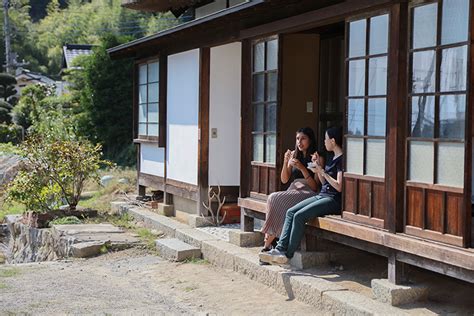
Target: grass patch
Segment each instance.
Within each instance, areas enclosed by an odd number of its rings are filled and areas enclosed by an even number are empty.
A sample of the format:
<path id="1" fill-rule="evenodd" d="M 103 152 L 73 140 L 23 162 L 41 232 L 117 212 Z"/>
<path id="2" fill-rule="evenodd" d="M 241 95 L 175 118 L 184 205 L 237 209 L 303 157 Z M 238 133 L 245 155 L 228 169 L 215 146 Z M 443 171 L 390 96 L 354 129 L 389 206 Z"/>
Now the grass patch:
<path id="1" fill-rule="evenodd" d="M 9 277 L 13 277 L 19 274 L 20 272 L 21 271 L 17 268 L 7 268 L 3 269 L 0 269 L 0 277 L 6 278 Z"/>
<path id="2" fill-rule="evenodd" d="M 155 241 L 157 238 L 158 237 L 149 230 L 150 229 L 144 228 L 137 228 L 135 231 L 135 232 L 142 241 L 146 244 L 147 248 L 151 249 L 155 249 Z"/>
<path id="3" fill-rule="evenodd" d="M 77 224 L 81 224 L 82 222 L 80 219 L 75 216 L 65 216 L 67 217 L 58 218 L 54 220 L 49 223 L 50 226 L 55 225 L 64 225 Z"/>
<path id="4" fill-rule="evenodd" d="M 9 287 L 5 284 L 0 282 L 0 290 L 8 288 Z"/>
<path id="5" fill-rule="evenodd" d="M 182 262 L 186 264 L 190 264 L 207 265 L 211 263 L 206 259 L 196 258 L 195 258 L 190 258 L 192 259 L 187 259 Z"/>
<path id="6" fill-rule="evenodd" d="M 7 203 L 3 201 L 1 197 L 0 198 L 0 222 L 2 222 L 7 215 L 12 215 L 21 214 L 26 211 L 26 207 L 22 204 L 15 202 L 11 202 Z"/>

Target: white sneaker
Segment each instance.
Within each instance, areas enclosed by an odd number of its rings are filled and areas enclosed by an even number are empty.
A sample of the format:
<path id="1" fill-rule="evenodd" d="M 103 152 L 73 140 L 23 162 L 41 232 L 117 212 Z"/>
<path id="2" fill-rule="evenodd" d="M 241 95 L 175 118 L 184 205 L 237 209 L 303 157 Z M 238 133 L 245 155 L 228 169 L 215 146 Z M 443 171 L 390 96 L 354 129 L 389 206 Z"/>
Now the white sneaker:
<path id="1" fill-rule="evenodd" d="M 277 249 L 273 249 L 268 252 L 262 253 L 259 254 L 259 256 L 260 260 L 264 262 L 271 263 L 281 264 L 285 264 L 290 260 L 286 257 L 285 253 Z"/>

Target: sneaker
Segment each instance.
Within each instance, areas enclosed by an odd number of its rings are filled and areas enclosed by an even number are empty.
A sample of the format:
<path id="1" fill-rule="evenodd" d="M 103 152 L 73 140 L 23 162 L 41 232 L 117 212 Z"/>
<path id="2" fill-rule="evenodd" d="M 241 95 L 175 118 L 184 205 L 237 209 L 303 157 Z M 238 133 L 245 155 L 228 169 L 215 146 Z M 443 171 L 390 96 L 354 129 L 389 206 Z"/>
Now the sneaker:
<path id="1" fill-rule="evenodd" d="M 259 255 L 260 261 L 262 261 L 268 263 L 285 264 L 290 260 L 286 257 L 285 253 L 277 249 L 273 249 L 268 252 L 260 253 Z"/>

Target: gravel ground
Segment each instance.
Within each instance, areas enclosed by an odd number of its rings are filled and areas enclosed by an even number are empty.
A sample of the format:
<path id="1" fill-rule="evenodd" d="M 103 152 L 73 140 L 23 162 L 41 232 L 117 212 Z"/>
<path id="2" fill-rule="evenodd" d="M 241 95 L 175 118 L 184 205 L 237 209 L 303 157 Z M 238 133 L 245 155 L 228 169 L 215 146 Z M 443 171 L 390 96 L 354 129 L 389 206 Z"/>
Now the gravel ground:
<path id="1" fill-rule="evenodd" d="M 126 315 L 135 314 L 164 314 L 168 315 L 187 314 L 212 315 L 243 314 L 300 315 L 316 313 L 314 308 L 297 301 L 291 301 L 267 287 L 234 272 L 218 269 L 204 262 L 172 263 L 139 249 L 131 249 L 124 251 L 102 255 L 91 259 L 16 265 L 0 265 L 0 315 L 9 314 L 100 314 Z"/>

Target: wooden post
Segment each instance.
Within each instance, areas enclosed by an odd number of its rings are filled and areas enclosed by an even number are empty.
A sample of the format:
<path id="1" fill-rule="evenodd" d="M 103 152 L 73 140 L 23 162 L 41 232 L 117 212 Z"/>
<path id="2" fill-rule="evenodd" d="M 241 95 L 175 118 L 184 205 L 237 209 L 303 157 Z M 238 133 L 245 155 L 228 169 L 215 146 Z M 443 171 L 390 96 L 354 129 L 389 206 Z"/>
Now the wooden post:
<path id="1" fill-rule="evenodd" d="M 396 256 L 396 251 L 392 249 L 389 251 L 388 260 L 388 280 L 392 283 L 398 285 L 405 283 L 407 279 L 406 276 L 406 264 L 401 262 L 397 261 Z"/>
<path id="2" fill-rule="evenodd" d="M 251 134 L 252 110 L 250 105 L 251 99 L 251 67 L 252 63 L 251 44 L 249 40 L 242 40 L 242 60 L 241 83 L 241 154 L 240 177 L 240 197 L 248 197 L 250 191 L 251 171 L 251 167 L 250 163 L 251 159 L 251 147 L 252 143 Z"/>
<path id="3" fill-rule="evenodd" d="M 198 129 L 199 133 L 198 152 L 198 192 L 197 209 L 196 211 L 198 215 L 202 214 L 206 215 L 207 211 L 204 207 L 202 202 L 208 200 L 209 180 L 209 124 L 210 90 L 210 47 L 200 48 L 200 78 L 199 101 L 199 120 Z"/>
<path id="4" fill-rule="evenodd" d="M 387 114 L 387 121 L 388 125 L 387 136 L 386 165 L 386 181 L 387 215 L 384 227 L 393 233 L 403 231 L 404 221 L 404 192 L 405 170 L 406 159 L 405 150 L 406 116 L 407 109 L 406 105 L 407 95 L 407 45 L 408 17 L 408 6 L 407 2 L 393 4 L 391 11 L 391 19 L 389 36 L 390 40 L 389 57 L 388 99 Z"/>
<path id="5" fill-rule="evenodd" d="M 244 232 L 253 232 L 254 230 L 254 218 L 250 216 L 247 216 L 246 211 L 245 213 L 245 208 L 242 207 L 241 210 L 241 230 Z"/>

